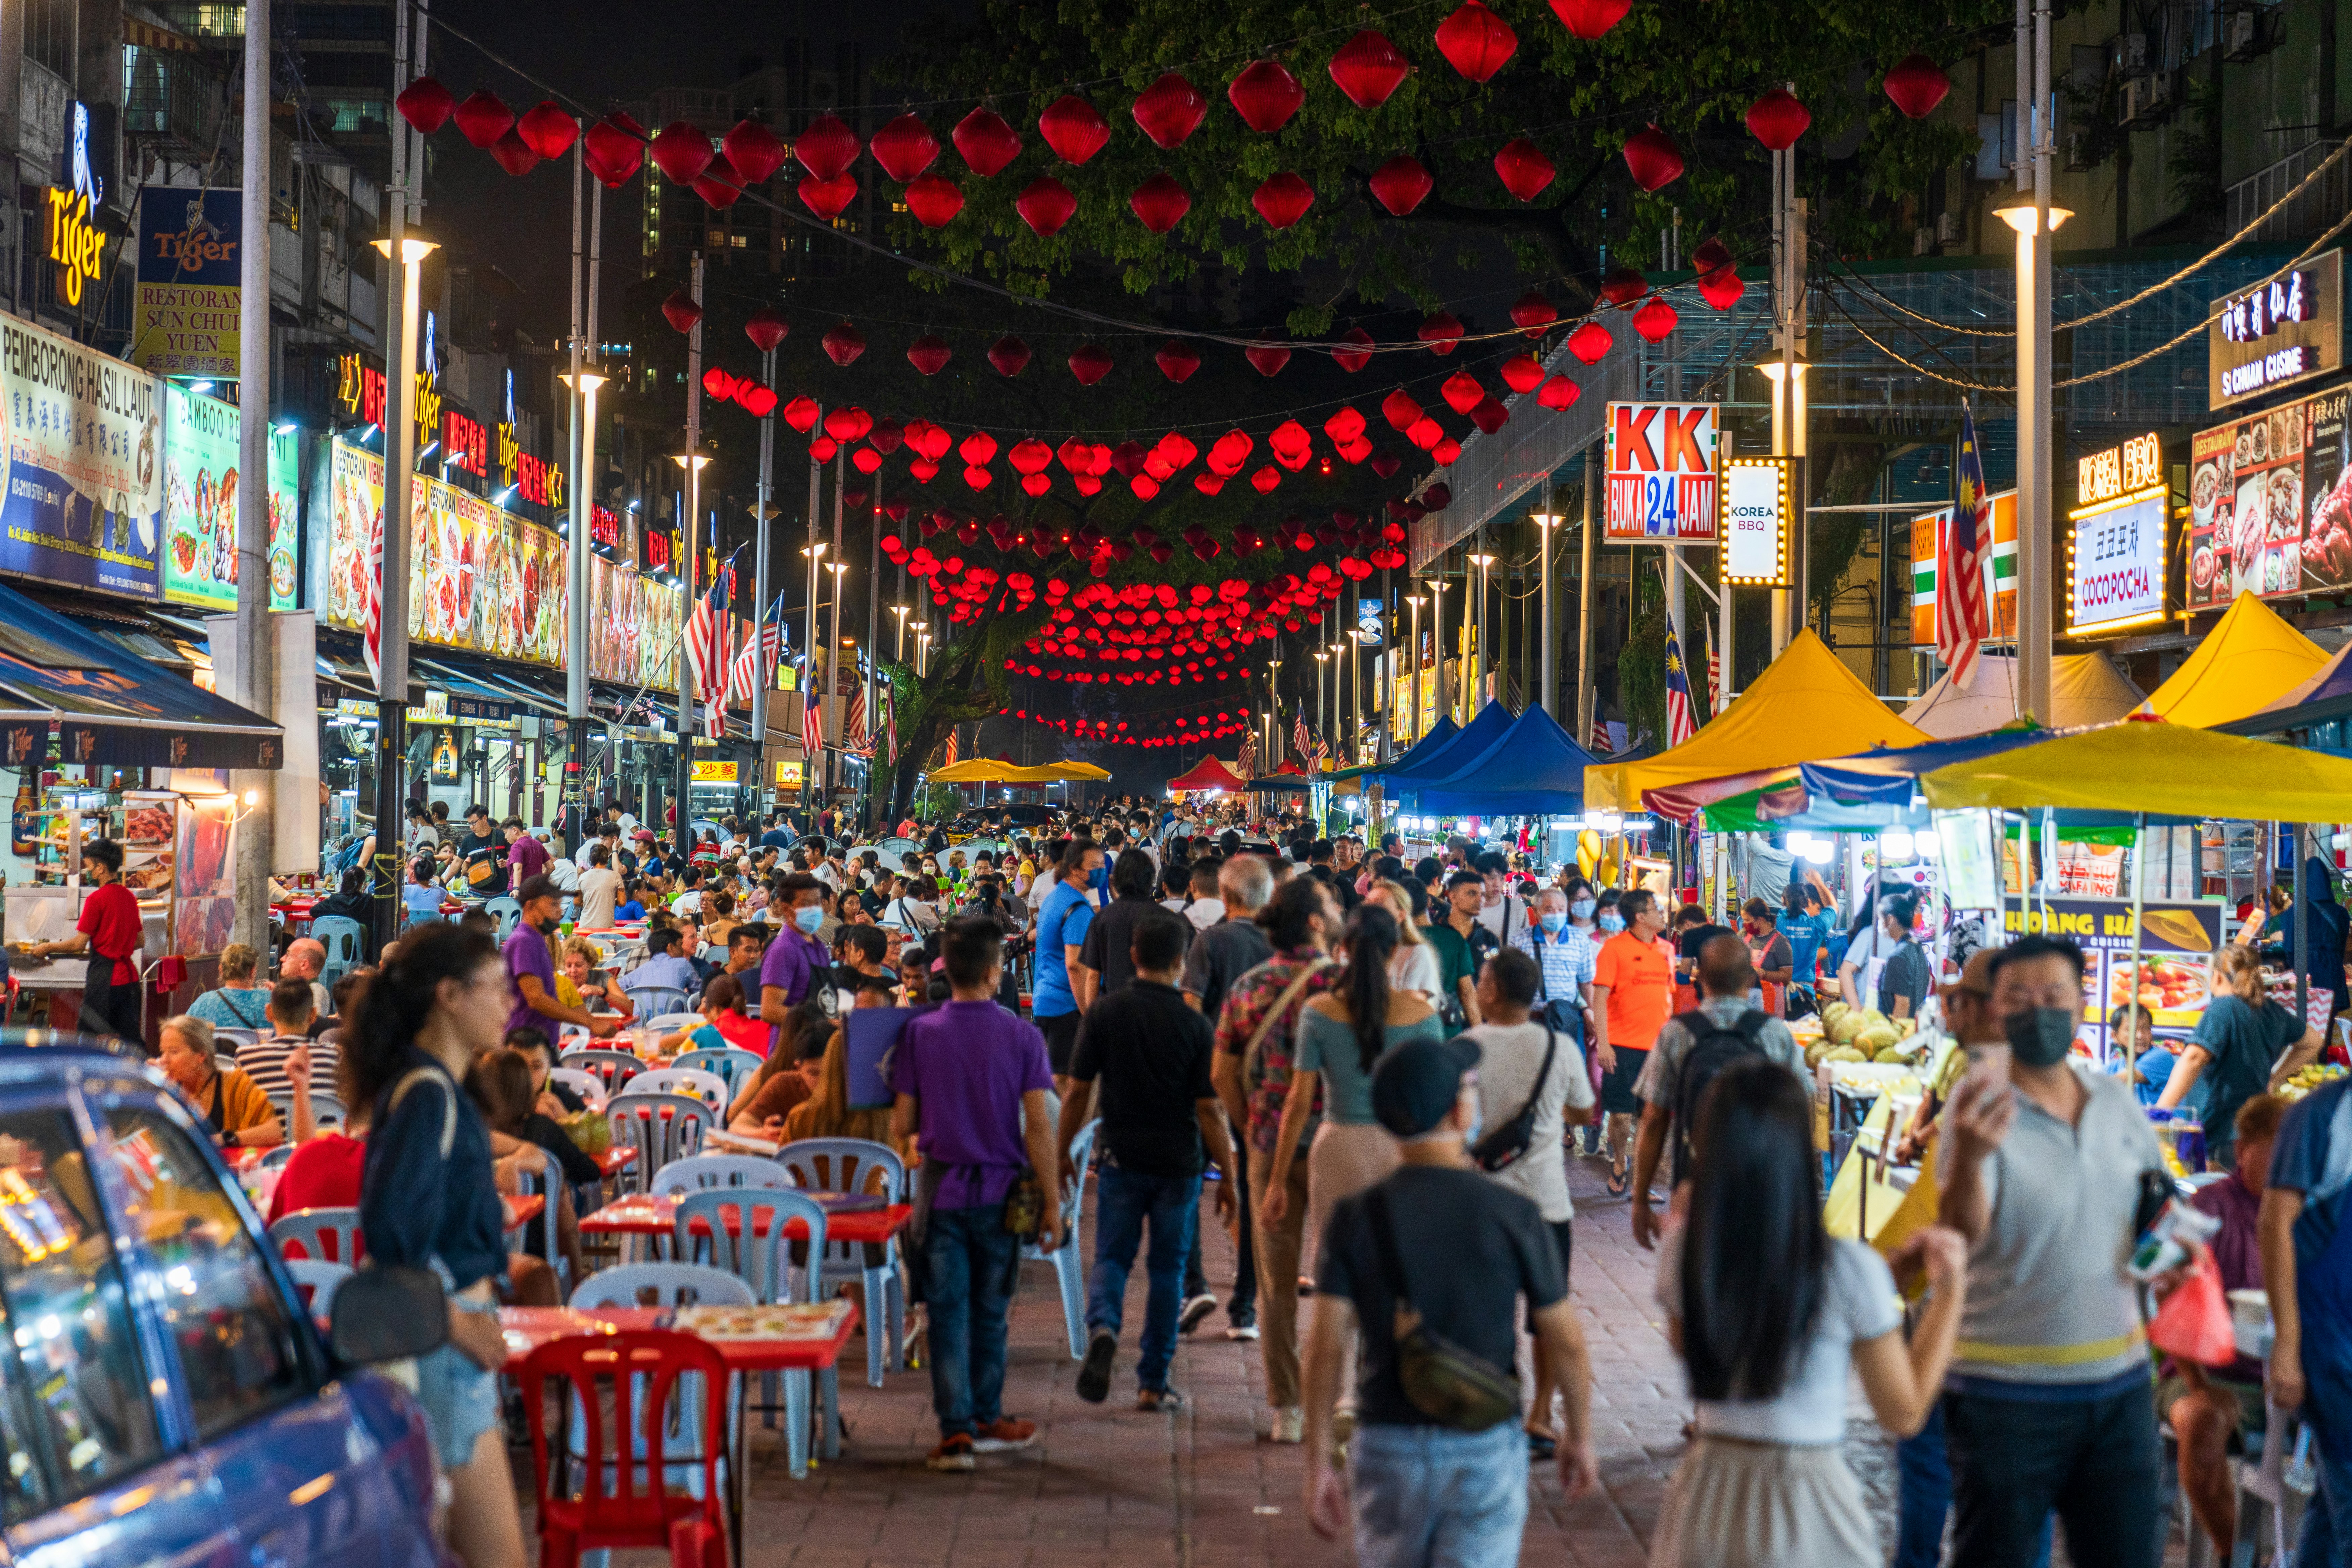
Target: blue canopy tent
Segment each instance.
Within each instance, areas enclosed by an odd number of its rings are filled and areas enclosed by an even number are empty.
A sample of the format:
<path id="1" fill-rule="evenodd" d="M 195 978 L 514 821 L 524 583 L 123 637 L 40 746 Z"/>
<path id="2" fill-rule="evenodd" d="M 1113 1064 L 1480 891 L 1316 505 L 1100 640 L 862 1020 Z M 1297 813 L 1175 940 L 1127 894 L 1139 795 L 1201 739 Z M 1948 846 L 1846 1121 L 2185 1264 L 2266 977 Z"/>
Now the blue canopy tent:
<path id="1" fill-rule="evenodd" d="M 1507 816 L 1566 816 L 1582 813 L 1584 769 L 1596 762 L 1546 710 L 1532 705 L 1488 744 L 1473 754 L 1454 753 L 1460 764 L 1442 776 L 1402 786 L 1417 811 Z"/>
<path id="2" fill-rule="evenodd" d="M 1970 762 L 2044 742 L 2062 732 L 2024 724 L 1984 734 L 1899 748 L 1876 748 L 1849 756 L 1799 764 L 1796 785 L 1763 794 L 1756 815 L 1776 829 L 1865 832 L 1893 827 L 1920 830 L 1931 826 L 1930 811 L 1917 787 L 1920 777 L 1941 767 Z M 2113 829 L 2131 826 L 2136 819 L 2131 813 L 2068 808 L 2054 813 L 2059 829 Z M 2168 823 L 2175 819 L 2150 818 L 2150 823 Z"/>
<path id="3" fill-rule="evenodd" d="M 1470 722 L 1442 742 L 1433 744 L 1434 731 L 1402 759 L 1364 777 L 1367 786 L 1379 786 L 1392 799 L 1411 791 L 1417 783 L 1446 776 L 1468 758 L 1482 753 L 1514 723 L 1510 711 L 1502 702 L 1490 700 Z"/>

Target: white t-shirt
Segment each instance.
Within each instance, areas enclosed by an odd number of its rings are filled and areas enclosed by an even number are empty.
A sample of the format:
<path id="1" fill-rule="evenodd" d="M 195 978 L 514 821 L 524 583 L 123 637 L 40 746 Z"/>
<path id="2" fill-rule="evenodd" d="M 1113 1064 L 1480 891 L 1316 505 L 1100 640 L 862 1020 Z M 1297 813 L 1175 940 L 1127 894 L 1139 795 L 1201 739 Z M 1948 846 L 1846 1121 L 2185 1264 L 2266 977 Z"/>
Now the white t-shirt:
<path id="1" fill-rule="evenodd" d="M 1840 1446 L 1844 1440 L 1848 1380 L 1853 1346 L 1897 1331 L 1902 1318 L 1889 1266 L 1871 1247 L 1854 1240 L 1832 1239 L 1822 1297 L 1812 1332 L 1796 1368 L 1774 1399 L 1756 1401 L 1698 1401 L 1696 1426 L 1701 1435 L 1783 1445 L 1816 1447 Z M 1685 1227 L 1677 1225 L 1661 1243 L 1655 1298 L 1668 1315 L 1679 1319 L 1682 1306 L 1679 1272 Z"/>
<path id="2" fill-rule="evenodd" d="M 1477 921 L 1492 932 L 1507 946 L 1529 926 L 1529 917 L 1525 900 L 1518 894 L 1507 892 L 1496 903 L 1482 907 L 1475 918 Z"/>
<path id="3" fill-rule="evenodd" d="M 1389 964 L 1391 985 L 1396 989 L 1419 993 L 1429 1000 L 1433 1007 L 1439 1005 L 1441 987 L 1440 969 L 1433 947 L 1425 941 L 1410 944 L 1400 943 L 1392 952 Z"/>
<path id="4" fill-rule="evenodd" d="M 608 865 L 593 867 L 579 875 L 579 891 L 581 902 L 580 925 L 591 929 L 604 929 L 613 925 L 622 878 Z"/>
<path id="5" fill-rule="evenodd" d="M 1219 897 L 1196 900 L 1180 910 L 1196 931 L 1205 931 L 1225 919 L 1225 904 Z"/>
<path id="6" fill-rule="evenodd" d="M 1482 1048 L 1477 1078 L 1484 1129 L 1491 1131 L 1519 1114 L 1535 1093 L 1549 1038 L 1557 1043 L 1549 1070 L 1545 1076 L 1528 1151 L 1516 1163 L 1490 1178 L 1536 1203 L 1548 1224 L 1571 1220 L 1573 1209 L 1565 1175 L 1564 1112 L 1566 1108 L 1587 1109 L 1596 1102 L 1582 1053 L 1571 1037 L 1532 1022 L 1519 1025 L 1483 1024 L 1463 1031 Z M 1431 953 L 1425 943 L 1414 951 Z"/>

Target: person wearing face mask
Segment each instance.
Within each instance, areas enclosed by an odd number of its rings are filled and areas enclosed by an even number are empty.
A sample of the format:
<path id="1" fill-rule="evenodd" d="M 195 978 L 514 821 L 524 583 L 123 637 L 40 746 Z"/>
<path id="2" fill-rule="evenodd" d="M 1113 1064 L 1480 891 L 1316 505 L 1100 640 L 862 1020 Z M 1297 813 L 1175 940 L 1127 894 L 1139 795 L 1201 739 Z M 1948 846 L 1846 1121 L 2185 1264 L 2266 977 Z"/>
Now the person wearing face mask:
<path id="1" fill-rule="evenodd" d="M 2136 1285 L 2126 1268 L 2138 1234 L 2144 1194 L 2169 1194 L 2158 1144 L 2128 1086 L 2118 1079 L 2074 1068 L 2067 1057 L 2083 1013 L 2084 955 L 2073 942 L 2032 935 L 1991 952 L 1988 1016 L 2008 1047 L 1984 1046 L 1955 1086 L 1937 1139 L 1939 1220 L 1969 1239 L 1969 1289 L 1943 1408 L 1955 1491 L 1954 1568 L 1987 1568 L 2032 1561 L 2045 1516 L 2054 1510 L 2064 1528 L 2070 1560 L 2084 1568 L 2140 1568 L 2158 1560 L 2166 1525 L 2158 1497 L 2161 1463 L 2146 1337 Z"/>
<path id="2" fill-rule="evenodd" d="M 811 997 L 829 964 L 829 951 L 817 934 L 824 921 L 821 884 L 806 872 L 797 872 L 779 879 L 777 906 L 790 917 L 783 930 L 769 942 L 762 956 L 759 980 L 761 1020 L 782 1028 L 794 1007 Z"/>
<path id="3" fill-rule="evenodd" d="M 1618 889 L 1611 889 L 1597 894 L 1592 918 L 1595 929 L 1601 934 L 1598 940 L 1604 942 L 1609 937 L 1626 930 L 1626 921 L 1620 909 L 1622 895 Z"/>
<path id="4" fill-rule="evenodd" d="M 1616 913 L 1624 925 L 1600 948 L 1591 994 L 1592 1053 L 1606 1075 L 1601 1087 L 1601 1107 L 1607 1117 L 1604 1141 L 1612 1154 L 1611 1195 L 1622 1196 L 1628 1191 L 1632 1129 L 1643 1108 L 1635 1089 L 1650 1049 L 1674 1009 L 1673 951 L 1660 939 L 1666 917 L 1651 891 L 1637 889 L 1622 894 Z M 1599 916 L 1604 930 L 1609 929 L 1610 910 Z"/>
<path id="5" fill-rule="evenodd" d="M 592 1015 L 584 1005 L 568 1006 L 559 999 L 551 937 L 561 921 L 562 893 L 552 878 L 542 873 L 525 881 L 520 889 L 521 916 L 504 946 L 503 952 L 512 1001 L 507 1029 L 535 1027 L 553 1036 L 559 1025 L 569 1024 L 587 1028 L 593 1037 L 605 1037 L 614 1033 L 621 1020 L 614 1015 Z"/>
<path id="6" fill-rule="evenodd" d="M 1567 1033 L 1580 1047 L 1585 1035 L 1584 1017 L 1590 1003 L 1598 950 L 1587 931 L 1571 921 L 1571 898 L 1569 889 L 1550 887 L 1538 895 L 1535 923 L 1514 937 L 1511 946 L 1537 960 L 1540 976 L 1537 1010 L 1543 1024 Z M 1580 888 L 1589 922 L 1592 906 L 1589 888 Z"/>
<path id="7" fill-rule="evenodd" d="M 1787 989 L 1794 973 L 1791 943 L 1777 929 L 1775 906 L 1760 898 L 1752 898 L 1743 906 L 1744 924 L 1743 940 L 1748 948 L 1759 984 L 1759 1005 L 1769 1017 L 1784 1018 Z"/>

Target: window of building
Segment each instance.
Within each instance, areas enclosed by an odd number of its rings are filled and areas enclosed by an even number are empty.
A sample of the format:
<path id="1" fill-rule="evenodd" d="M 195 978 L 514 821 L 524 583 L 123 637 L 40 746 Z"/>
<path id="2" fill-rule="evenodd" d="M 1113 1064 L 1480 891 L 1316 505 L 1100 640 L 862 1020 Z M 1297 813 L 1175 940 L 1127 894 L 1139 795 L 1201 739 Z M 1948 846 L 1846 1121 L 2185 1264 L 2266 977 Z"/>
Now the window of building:
<path id="1" fill-rule="evenodd" d="M 76 79 L 74 67 L 76 7 L 73 0 L 27 0 L 22 10 L 25 57 L 46 68 L 70 84 Z"/>

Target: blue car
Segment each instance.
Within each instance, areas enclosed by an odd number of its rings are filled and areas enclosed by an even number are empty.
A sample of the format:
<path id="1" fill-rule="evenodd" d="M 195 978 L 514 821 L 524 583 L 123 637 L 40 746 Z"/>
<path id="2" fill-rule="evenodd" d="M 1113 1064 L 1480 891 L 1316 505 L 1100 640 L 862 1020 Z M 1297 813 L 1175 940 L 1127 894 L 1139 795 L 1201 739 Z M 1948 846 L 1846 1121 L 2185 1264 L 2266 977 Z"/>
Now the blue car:
<path id="1" fill-rule="evenodd" d="M 0 1031 L 0 1534 L 10 1568 L 123 1568 L 149 1564 L 292 1568 L 331 1564 L 432 1568 L 440 1561 L 431 1521 L 436 1476 L 423 1413 L 390 1379 L 340 1359 L 313 1324 L 257 1214 L 184 1101 L 152 1068 L 105 1045 L 41 1031 Z M 336 1303 L 336 1338 L 364 1321 L 374 1281 Z M 415 1352 L 434 1329 L 402 1347 L 379 1331 L 377 1356 Z"/>

